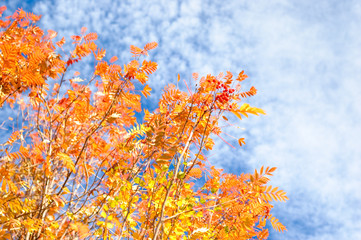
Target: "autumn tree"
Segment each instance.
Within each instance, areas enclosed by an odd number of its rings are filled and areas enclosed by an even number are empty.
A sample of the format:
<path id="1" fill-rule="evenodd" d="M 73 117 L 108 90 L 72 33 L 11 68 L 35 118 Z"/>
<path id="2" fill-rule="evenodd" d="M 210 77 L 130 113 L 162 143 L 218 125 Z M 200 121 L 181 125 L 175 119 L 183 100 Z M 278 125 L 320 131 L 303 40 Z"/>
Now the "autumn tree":
<path id="1" fill-rule="evenodd" d="M 141 106 L 141 97 L 149 97 L 151 89 L 146 83 L 157 68 L 158 63 L 141 59 L 158 45 L 154 42 L 146 44 L 144 48 L 130 47 L 133 60 L 123 66 L 116 64 L 117 56 L 104 61 L 106 51 L 96 46 L 97 33 L 86 33 L 86 28 L 81 28 L 81 34 L 72 36 L 72 51 L 64 51 L 65 38 L 53 43 L 58 34 L 50 29 L 46 33 L 35 24 L 41 17 L 19 9 L 12 15 L 1 19 L 0 48 L 0 107 L 11 106 L 14 112 L 19 108 L 17 124 L 7 141 L 3 142 L 0 149 L 0 238 L 9 239 L 140 239 L 268 239 L 267 220 L 278 232 L 287 229 L 271 213 L 272 201 L 284 201 L 288 198 L 283 191 L 268 185 L 269 178 L 276 168 L 264 167 L 251 173 L 236 175 L 226 173 L 212 166 L 207 160 L 207 154 L 214 146 L 213 138 L 221 135 L 220 121 L 228 121 L 226 114 L 234 114 L 240 119 L 251 114 L 264 114 L 263 110 L 244 103 L 245 99 L 256 94 L 255 87 L 243 92 L 240 83 L 248 77 L 242 70 L 236 77 L 229 72 L 215 76 L 209 75 L 199 78 L 197 74 L 193 74 L 193 87 L 186 85 L 186 92 L 171 84 L 165 87 L 157 109 L 151 112 Z M 88 77 L 82 77 L 79 72 L 70 75 L 85 57 L 93 57 L 95 63 L 93 73 Z M 244 138 L 239 138 L 239 145 L 245 144 Z M 4 12 L 7 7 L 0 7 L 0 14 Z"/>

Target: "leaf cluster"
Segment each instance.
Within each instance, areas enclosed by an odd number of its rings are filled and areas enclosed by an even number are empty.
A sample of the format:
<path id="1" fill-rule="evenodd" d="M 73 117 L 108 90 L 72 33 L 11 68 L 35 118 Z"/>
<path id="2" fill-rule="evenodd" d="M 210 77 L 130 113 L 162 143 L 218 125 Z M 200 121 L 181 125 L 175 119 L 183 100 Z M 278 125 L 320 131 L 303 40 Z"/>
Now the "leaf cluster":
<path id="1" fill-rule="evenodd" d="M 81 28 L 81 34 L 72 36 L 72 51 L 64 52 L 65 37 L 53 44 L 56 32 L 49 30 L 47 35 L 34 23 L 41 18 L 20 9 L 0 23 L 2 30 L 0 34 L 0 101 L 19 108 L 21 123 L 0 147 L 0 238 L 25 239 L 91 239 L 95 238 L 144 239 L 266 239 L 268 235 L 267 219 L 278 232 L 286 229 L 270 212 L 273 206 L 271 202 L 288 200 L 284 192 L 267 184 L 275 168 L 263 167 L 252 174 L 227 174 L 209 164 L 206 153 L 214 147 L 214 137 L 223 133 L 219 123 L 221 119 L 229 120 L 223 115 L 233 113 L 242 120 L 242 116 L 265 114 L 263 110 L 243 102 L 245 98 L 257 94 L 254 86 L 248 91 L 242 91 L 239 82 L 247 78 L 243 71 L 234 80 L 232 73 L 204 76 L 199 79 L 197 74 L 193 74 L 195 85 L 193 90 L 187 85 L 188 91 L 182 91 L 173 84 L 166 86 L 155 111 L 151 113 L 141 105 L 141 98 L 149 96 L 152 89 L 147 84 L 150 77 L 157 69 L 157 62 L 138 59 L 157 47 L 156 42 L 148 43 L 142 48 L 131 46 L 130 51 L 133 55 L 133 60 L 123 66 L 116 64 L 116 55 L 106 62 L 106 51 L 96 45 L 97 33 L 86 33 L 86 28 Z M 95 62 L 94 70 L 91 76 L 80 78 L 81 74 L 77 71 L 75 76 L 69 76 L 69 69 L 81 63 L 84 58 L 92 56 Z M 135 118 L 137 112 L 143 112 L 143 118 Z M 239 139 L 240 146 L 246 143 L 243 137 Z M 1 13 L 6 9 L 0 8 Z"/>

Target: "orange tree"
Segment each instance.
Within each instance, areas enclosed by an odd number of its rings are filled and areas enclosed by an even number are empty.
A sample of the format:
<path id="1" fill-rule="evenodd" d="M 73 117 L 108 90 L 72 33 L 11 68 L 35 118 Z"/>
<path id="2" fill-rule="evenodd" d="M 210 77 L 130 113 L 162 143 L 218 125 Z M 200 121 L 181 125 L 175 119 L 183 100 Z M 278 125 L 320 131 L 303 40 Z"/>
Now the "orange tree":
<path id="1" fill-rule="evenodd" d="M 268 238 L 267 219 L 278 232 L 286 229 L 270 212 L 273 206 L 271 201 L 283 201 L 287 199 L 285 192 L 266 184 L 275 168 L 263 167 L 252 174 L 230 175 L 210 165 L 205 155 L 214 145 L 212 137 L 219 135 L 222 130 L 218 124 L 220 117 L 227 121 L 225 114 L 234 114 L 241 119 L 249 114 L 264 114 L 263 110 L 242 102 L 245 98 L 256 94 L 255 87 L 243 92 L 239 83 L 247 78 L 243 71 L 235 77 L 230 72 L 216 76 L 208 75 L 199 79 L 197 74 L 192 74 L 196 83 L 195 90 L 182 91 L 173 85 L 165 87 L 157 108 L 153 113 L 141 107 L 141 98 L 149 96 L 151 88 L 146 84 L 150 75 L 156 71 L 158 63 L 139 59 L 157 46 L 155 42 L 146 44 L 144 48 L 130 47 L 134 59 L 123 66 L 115 64 L 117 58 L 113 57 L 108 61 L 103 60 L 106 52 L 95 44 L 97 33 L 86 33 L 86 28 L 82 28 L 79 36 L 72 36 L 72 49 L 69 53 L 63 50 L 64 38 L 54 44 L 52 39 L 58 35 L 49 29 L 46 34 L 36 24 L 40 17 L 20 9 L 12 15 L 1 20 L 0 47 L 0 103 L 3 108 L 6 104 L 20 108 L 18 126 L 0 149 L 0 237 L 16 239 L 95 239 L 264 239 Z M 91 77 L 83 80 L 77 76 L 67 77 L 67 71 L 89 55 L 94 55 L 95 66 Z M 142 119 L 135 117 L 135 112 L 142 112 Z M 245 144 L 242 137 L 238 144 Z M 0 7 L 1 14 L 6 8 Z"/>

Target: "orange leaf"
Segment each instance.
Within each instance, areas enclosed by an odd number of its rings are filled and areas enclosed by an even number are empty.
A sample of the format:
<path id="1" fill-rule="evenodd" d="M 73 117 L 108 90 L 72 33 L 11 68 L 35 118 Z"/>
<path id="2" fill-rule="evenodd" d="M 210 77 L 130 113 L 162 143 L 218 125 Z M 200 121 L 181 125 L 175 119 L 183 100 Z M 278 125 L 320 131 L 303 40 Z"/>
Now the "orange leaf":
<path id="1" fill-rule="evenodd" d="M 240 138 L 238 141 L 239 145 L 241 146 L 246 144 L 244 140 L 246 139 L 244 138 Z"/>
<path id="2" fill-rule="evenodd" d="M 242 81 L 246 79 L 248 76 L 245 74 L 244 73 L 243 69 L 239 74 L 236 80 L 238 81 Z"/>
<path id="3" fill-rule="evenodd" d="M 138 47 L 137 47 L 133 45 L 131 45 L 130 48 L 130 50 L 133 55 L 133 57 L 135 57 L 141 54 L 143 50 Z"/>
<path id="4" fill-rule="evenodd" d="M 154 49 L 158 46 L 157 42 L 150 42 L 152 43 L 147 43 L 144 48 L 145 51 L 148 51 Z"/>
<path id="5" fill-rule="evenodd" d="M 112 63 L 118 60 L 118 57 L 117 56 L 113 56 L 110 60 L 110 63 Z"/>
<path id="6" fill-rule="evenodd" d="M 70 156 L 64 153 L 61 153 L 61 152 L 56 155 L 61 159 L 63 163 L 66 168 L 73 172 L 75 172 L 75 168 L 74 163 Z"/>
<path id="7" fill-rule="evenodd" d="M 48 37 L 51 39 L 55 38 L 57 36 L 57 32 L 56 32 L 52 30 L 48 30 Z"/>
<path id="8" fill-rule="evenodd" d="M 0 15 L 1 17 L 2 13 L 8 8 L 5 6 L 1 6 L 0 9 Z"/>
<path id="9" fill-rule="evenodd" d="M 84 40 L 87 41 L 93 41 L 97 40 L 98 36 L 97 33 L 88 33 L 85 37 L 84 35 Z"/>
<path id="10" fill-rule="evenodd" d="M 89 237 L 89 228 L 86 224 L 79 222 L 74 222 L 76 223 L 71 223 L 70 225 L 72 229 L 76 231 L 81 239 L 86 238 L 88 235 Z"/>
<path id="11" fill-rule="evenodd" d="M 86 27 L 82 27 L 81 30 L 81 34 L 84 35 L 87 30 L 87 28 Z"/>
<path id="12" fill-rule="evenodd" d="M 65 42 L 65 38 L 63 37 L 60 41 L 56 42 L 56 45 L 60 47 L 62 47 L 62 46 Z"/>
<path id="13" fill-rule="evenodd" d="M 147 62 L 145 59 L 142 64 L 142 67 L 139 69 L 149 75 L 153 73 L 157 70 L 157 63 L 155 62 L 150 62 L 152 61 Z"/>
<path id="14" fill-rule="evenodd" d="M 147 98 L 147 96 L 150 96 L 150 92 L 152 89 L 147 85 L 145 85 L 144 89 L 141 91 L 143 95 Z"/>
<path id="15" fill-rule="evenodd" d="M 98 50 L 98 51 L 95 57 L 96 60 L 101 61 L 104 56 L 105 56 L 106 52 L 106 50 L 105 49 L 102 49 Z"/>
<path id="16" fill-rule="evenodd" d="M 74 35 L 70 37 L 75 41 L 74 43 L 81 40 L 81 37 L 76 35 Z"/>

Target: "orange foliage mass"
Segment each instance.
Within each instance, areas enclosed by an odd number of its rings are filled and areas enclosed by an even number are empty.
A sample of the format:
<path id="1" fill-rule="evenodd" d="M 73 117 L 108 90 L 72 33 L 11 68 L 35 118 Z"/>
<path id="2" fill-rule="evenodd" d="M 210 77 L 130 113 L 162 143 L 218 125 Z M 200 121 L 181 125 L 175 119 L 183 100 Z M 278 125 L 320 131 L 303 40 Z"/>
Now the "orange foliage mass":
<path id="1" fill-rule="evenodd" d="M 192 74 L 197 84 L 194 90 L 183 91 L 171 84 L 165 88 L 156 111 L 150 112 L 141 106 L 141 94 L 148 98 L 152 89 L 146 84 L 151 76 L 157 69 L 157 63 L 144 60 L 140 65 L 139 58 L 158 46 L 155 42 L 146 44 L 144 48 L 130 46 L 134 59 L 122 67 L 114 63 L 117 57 L 106 60 L 106 51 L 95 44 L 97 33 L 86 33 L 86 28 L 81 28 L 81 35 L 72 36 L 74 46 L 72 51 L 63 55 L 58 52 L 66 42 L 64 38 L 53 44 L 58 33 L 49 30 L 47 36 L 36 24 L 40 17 L 20 9 L 11 16 L 1 20 L 0 45 L 0 104 L 20 105 L 22 112 L 19 117 L 23 122 L 0 147 L 0 239 L 62 239 L 90 238 L 173 239 L 267 239 L 269 232 L 265 226 L 267 219 L 277 231 L 287 230 L 271 213 L 272 201 L 287 201 L 285 192 L 267 184 L 275 168 L 263 167 L 252 174 L 227 174 L 209 164 L 206 153 L 214 147 L 213 137 L 221 134 L 220 119 L 229 120 L 224 114 L 232 113 L 241 119 L 249 114 L 265 114 L 263 110 L 242 102 L 244 98 L 255 95 L 257 90 L 253 87 L 244 93 L 234 82 L 243 80 L 248 76 L 242 71 L 234 81 L 233 73 L 220 74 L 216 77 L 211 75 L 198 79 L 198 74 Z M 88 79 L 81 79 L 78 70 L 70 80 L 65 75 L 70 68 L 78 66 L 92 52 L 96 63 L 92 77 Z M 143 118 L 136 117 L 135 112 L 143 112 Z M 239 139 L 240 146 L 246 143 L 243 137 Z M 6 8 L 0 7 L 0 16 Z M 145 86 L 140 88 L 136 81 Z"/>

